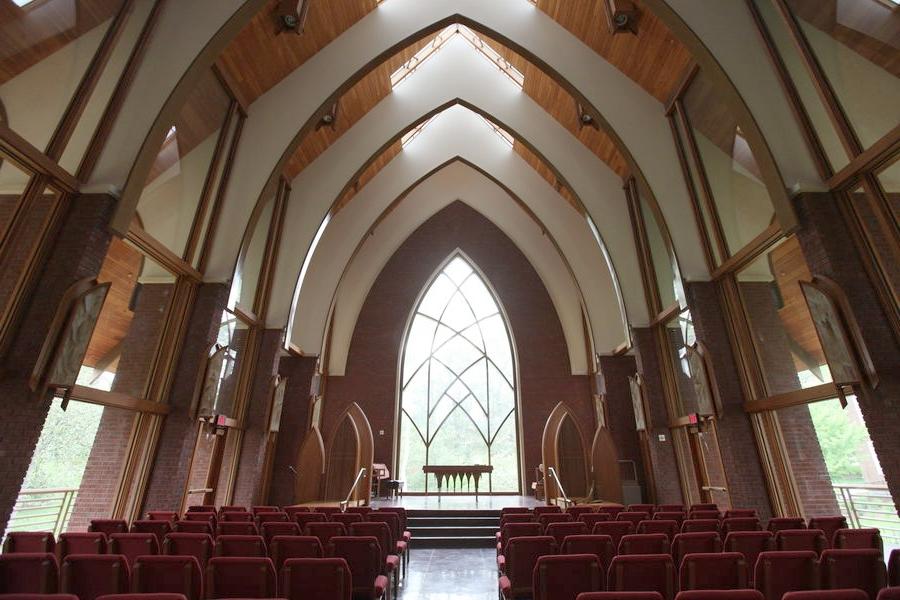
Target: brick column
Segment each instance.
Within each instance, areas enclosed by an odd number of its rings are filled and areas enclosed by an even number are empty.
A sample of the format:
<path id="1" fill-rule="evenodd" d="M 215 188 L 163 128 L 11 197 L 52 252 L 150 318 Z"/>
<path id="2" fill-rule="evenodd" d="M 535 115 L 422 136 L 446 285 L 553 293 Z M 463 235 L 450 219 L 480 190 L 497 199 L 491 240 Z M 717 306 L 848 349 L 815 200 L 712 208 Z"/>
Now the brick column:
<path id="1" fill-rule="evenodd" d="M 5 358 L 3 371 L 0 377 L 0 412 L 3 416 L 0 428 L 0 532 L 5 529 L 30 462 L 50 406 L 50 398 L 36 398 L 29 388 L 28 379 L 63 295 L 72 284 L 86 277 L 97 277 L 112 236 L 107 228 L 116 200 L 109 195 L 85 195 L 73 199 L 59 229 L 52 237 L 53 245 L 27 305 L 21 324 L 15 333 Z"/>
<path id="2" fill-rule="evenodd" d="M 166 416 L 162 429 L 144 500 L 144 510 L 180 510 L 182 497 L 190 470 L 192 455 L 196 438 L 197 422 L 190 410 L 194 397 L 199 374 L 205 369 L 208 350 L 216 339 L 223 312 L 227 303 L 229 289 L 227 285 L 219 283 L 205 283 L 199 286 L 176 368 L 169 398 L 170 413 Z"/>
<path id="3" fill-rule="evenodd" d="M 736 362 L 715 283 L 707 282 L 691 282 L 686 285 L 686 292 L 697 339 L 707 348 L 715 378 L 716 393 L 721 400 L 723 413 L 717 421 L 718 441 L 733 506 L 755 508 L 763 519 L 771 517 L 771 507 L 768 495 L 765 475 L 762 468 L 750 419 L 742 406 L 745 400 Z"/>
<path id="4" fill-rule="evenodd" d="M 263 499 L 259 497 L 259 485 L 264 475 L 266 448 L 269 424 L 267 417 L 273 391 L 272 386 L 273 378 L 277 374 L 284 330 L 267 329 L 262 331 L 251 387 L 251 394 L 244 421 L 244 433 L 234 493 L 234 504 L 248 506 L 261 503 Z"/>
<path id="5" fill-rule="evenodd" d="M 668 425 L 668 417 L 661 373 L 661 366 L 653 332 L 650 328 L 633 328 L 634 349 L 637 371 L 641 376 L 643 383 L 643 390 L 648 410 L 646 417 L 648 430 L 650 458 L 656 486 L 655 494 L 657 503 L 679 503 L 683 502 L 673 441 Z M 665 442 L 658 441 L 660 434 L 665 436 Z"/>
<path id="6" fill-rule="evenodd" d="M 279 433 L 276 446 L 268 503 L 284 506 L 294 503 L 294 491 L 295 485 L 294 476 L 289 467 L 294 467 L 299 451 L 307 430 L 310 399 L 309 392 L 317 361 L 316 357 L 285 356 L 280 359 L 277 371 L 287 380 Z"/>
<path id="7" fill-rule="evenodd" d="M 645 479 L 645 469 L 635 422 L 630 386 L 628 378 L 636 373 L 636 364 L 634 356 L 599 356 L 599 370 L 605 382 L 605 396 L 608 421 L 607 425 L 615 443 L 619 459 L 634 461 L 643 497 L 648 499 L 650 490 Z"/>
<path id="8" fill-rule="evenodd" d="M 803 195 L 797 198 L 796 203 L 800 225 L 797 235 L 812 274 L 825 276 L 835 281 L 847 296 L 850 308 L 858 325 L 879 378 L 878 388 L 873 389 L 866 384 L 858 399 L 859 406 L 896 507 L 900 507 L 900 463 L 896 459 L 900 454 L 900 419 L 896 418 L 900 396 L 900 343 L 893 334 L 875 287 L 867 274 L 866 263 L 851 240 L 849 233 L 850 229 L 841 212 L 837 198 L 825 193 Z"/>

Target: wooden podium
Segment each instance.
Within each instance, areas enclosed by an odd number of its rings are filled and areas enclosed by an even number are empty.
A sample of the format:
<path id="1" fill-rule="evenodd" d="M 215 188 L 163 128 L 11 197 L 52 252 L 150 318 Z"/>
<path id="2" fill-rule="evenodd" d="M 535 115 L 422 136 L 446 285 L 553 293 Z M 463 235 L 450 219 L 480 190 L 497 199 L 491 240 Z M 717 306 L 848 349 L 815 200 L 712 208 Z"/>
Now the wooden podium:
<path id="1" fill-rule="evenodd" d="M 448 489 L 452 485 L 455 492 L 457 488 L 457 485 L 461 491 L 464 480 L 470 491 L 474 480 L 474 490 L 476 502 L 478 497 L 479 482 L 482 474 L 490 474 L 493 470 L 493 466 L 487 465 L 458 465 L 454 466 L 442 465 L 424 465 L 423 470 L 427 477 L 429 473 L 434 474 L 437 482 L 439 501 L 445 481 Z"/>

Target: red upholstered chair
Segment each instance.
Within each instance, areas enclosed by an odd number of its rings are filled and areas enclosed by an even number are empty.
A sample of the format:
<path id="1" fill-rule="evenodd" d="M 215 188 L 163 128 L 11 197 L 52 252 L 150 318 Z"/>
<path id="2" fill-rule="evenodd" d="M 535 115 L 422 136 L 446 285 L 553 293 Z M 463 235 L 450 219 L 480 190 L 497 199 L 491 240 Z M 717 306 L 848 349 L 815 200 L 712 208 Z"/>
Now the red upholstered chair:
<path id="1" fill-rule="evenodd" d="M 835 532 L 833 539 L 833 547 L 837 549 L 856 549 L 873 548 L 883 552 L 883 542 L 880 534 L 880 530 L 876 528 L 863 528 L 861 529 L 842 529 Z"/>
<path id="2" fill-rule="evenodd" d="M 774 517 L 768 520 L 767 530 L 776 533 L 782 530 L 787 530 L 806 529 L 807 527 L 805 520 L 801 517 Z"/>
<path id="3" fill-rule="evenodd" d="M 104 554 L 106 551 L 106 538 L 105 534 L 98 532 L 71 532 L 67 533 L 62 533 L 57 544 L 57 554 L 61 560 L 67 556 L 73 554 Z"/>
<path id="4" fill-rule="evenodd" d="M 109 536 L 108 545 L 108 550 L 110 554 L 117 554 L 125 556 L 130 568 L 134 564 L 134 560 L 139 556 L 152 555 L 158 555 L 160 550 L 158 541 L 155 535 L 148 533 L 114 533 Z"/>
<path id="5" fill-rule="evenodd" d="M 893 587 L 900 586 L 900 549 L 895 549 L 891 551 L 888 562 L 888 585 Z"/>
<path id="6" fill-rule="evenodd" d="M 405 570 L 408 551 L 408 543 L 404 536 L 405 525 L 403 524 L 400 513 L 389 511 L 377 510 L 369 513 L 366 517 L 366 521 L 373 522 L 385 522 L 389 527 L 393 540 L 394 546 L 387 549 L 389 554 L 393 554 L 399 556 L 402 562 L 402 566 Z"/>
<path id="7" fill-rule="evenodd" d="M 271 598 L 275 596 L 276 587 L 275 568 L 272 564 L 272 560 L 266 557 L 217 556 L 210 559 L 209 564 L 206 568 L 206 574 L 205 585 L 207 598 Z"/>
<path id="8" fill-rule="evenodd" d="M 681 504 L 661 504 L 657 506 L 657 511 L 662 512 L 680 512 L 686 514 L 687 512 L 685 506 Z"/>
<path id="9" fill-rule="evenodd" d="M 352 574 L 349 566 L 344 558 L 292 558 L 287 561 L 281 571 L 280 586 L 280 594 L 288 600 L 350 600 L 352 596 Z"/>
<path id="10" fill-rule="evenodd" d="M 612 517 L 609 513 L 593 512 L 584 514 L 579 517 L 580 521 L 585 523 L 589 530 L 592 530 L 594 525 L 599 522 L 606 522 L 612 520 Z"/>
<path id="11" fill-rule="evenodd" d="M 124 557 L 120 555 L 71 554 L 62 560 L 60 572 L 60 592 L 77 595 L 80 600 L 94 600 L 101 595 L 128 593 L 130 586 L 130 573 L 128 565 Z"/>
<path id="12" fill-rule="evenodd" d="M 191 556 L 197 559 L 201 569 L 205 570 L 207 563 L 213 554 L 214 544 L 213 538 L 207 534 L 203 534 L 181 533 L 175 532 L 167 535 L 163 543 L 162 550 L 164 555 Z"/>
<path id="13" fill-rule="evenodd" d="M 579 593 L 605 590 L 605 572 L 602 565 L 595 554 L 573 554 L 571 555 L 546 555 L 539 558 L 533 571 L 533 600 L 575 600 Z"/>
<path id="14" fill-rule="evenodd" d="M 128 525 L 127 521 L 119 519 L 95 519 L 90 521 L 88 529 L 89 532 L 99 532 L 105 534 L 107 537 L 114 533 L 124 533 L 128 532 Z"/>
<path id="15" fill-rule="evenodd" d="M 634 525 L 629 521 L 609 521 L 607 522 L 599 522 L 594 525 L 592 529 L 592 534 L 597 535 L 609 535 L 612 539 L 615 548 L 617 549 L 622 537 L 629 535 L 634 533 Z"/>
<path id="16" fill-rule="evenodd" d="M 191 521 L 209 521 L 214 527 L 217 521 L 217 517 L 215 512 L 195 511 L 185 513 L 182 520 Z"/>
<path id="17" fill-rule="evenodd" d="M 868 600 L 868 595 L 863 591 L 859 589 L 848 589 L 802 591 L 788 592 L 783 596 L 783 600 Z"/>
<path id="18" fill-rule="evenodd" d="M 326 518 L 330 520 L 331 515 L 336 514 L 342 512 L 339 507 L 331 506 L 318 506 L 312 507 L 312 511 L 320 513 L 326 515 Z"/>
<path id="19" fill-rule="evenodd" d="M 592 554 L 596 556 L 600 562 L 605 573 L 615 554 L 615 548 L 613 545 L 611 537 L 606 535 L 573 535 L 566 537 L 559 551 L 560 554 Z"/>
<path id="20" fill-rule="evenodd" d="M 565 538 L 570 535 L 587 535 L 589 532 L 585 523 L 578 521 L 566 522 L 552 523 L 547 526 L 545 534 L 554 538 L 558 549 L 561 547 Z"/>
<path id="21" fill-rule="evenodd" d="M 232 535 L 219 536 L 215 539 L 214 556 L 219 557 L 263 557 L 267 556 L 267 550 L 265 542 L 262 536 Z"/>
<path id="22" fill-rule="evenodd" d="M 13 553 L 0 555 L 0 592 L 12 594 L 56 594 L 59 577 L 59 570 L 56 558 L 52 553 Z"/>
<path id="23" fill-rule="evenodd" d="M 722 520 L 721 527 L 722 535 L 726 536 L 730 533 L 744 531 L 759 531 L 763 529 L 758 518 L 754 517 L 736 517 Z"/>
<path id="24" fill-rule="evenodd" d="M 791 552 L 787 551 L 768 551 L 760 553 L 755 566 L 755 588 L 765 595 L 766 600 L 781 600 L 783 595 L 787 592 L 819 589 L 819 578 L 817 558 L 814 552 L 808 551 Z"/>
<path id="25" fill-rule="evenodd" d="M 739 590 L 692 590 L 679 592 L 676 597 L 676 600 L 764 600 L 763 596 L 759 591 L 751 589 L 741 589 Z"/>
<path id="26" fill-rule="evenodd" d="M 680 590 L 729 590 L 747 588 L 749 579 L 747 565 L 743 555 L 735 552 L 729 553 L 693 553 L 685 556 L 680 566 Z"/>
<path id="27" fill-rule="evenodd" d="M 722 543 L 718 534 L 714 532 L 690 532 L 676 535 L 672 540 L 671 551 L 676 568 L 680 568 L 683 559 L 687 554 L 700 553 L 706 554 L 722 552 Z"/>
<path id="28" fill-rule="evenodd" d="M 547 526 L 552 523 L 556 523 L 569 522 L 573 521 L 571 514 L 561 513 L 548 513 L 546 514 L 542 514 L 536 518 L 546 532 Z"/>
<path id="29" fill-rule="evenodd" d="M 401 536 L 398 540 L 402 540 L 408 543 L 412 537 L 410 532 L 408 530 L 408 515 L 405 507 L 383 507 L 377 510 L 381 513 L 396 513 L 400 518 Z M 353 508 L 360 510 L 370 511 L 370 507 L 348 507 L 347 511 Z M 363 512 L 359 514 L 367 515 L 370 512 Z"/>
<path id="30" fill-rule="evenodd" d="M 308 512 L 306 513 L 298 513 L 294 515 L 294 521 L 300 526 L 301 530 L 305 530 L 308 524 L 316 522 L 326 522 L 327 518 L 325 514 L 313 512 Z"/>
<path id="31" fill-rule="evenodd" d="M 280 573 L 285 561 L 297 558 L 322 558 L 324 555 L 324 551 L 320 542 L 315 536 L 275 536 L 269 545 L 269 555 L 272 559 L 277 572 Z"/>
<path id="32" fill-rule="evenodd" d="M 654 513 L 656 509 L 656 505 L 652 504 L 630 504 L 627 508 L 627 512 L 644 512 L 650 515 Z"/>
<path id="33" fill-rule="evenodd" d="M 613 560 L 609 569 L 607 581 L 607 588 L 611 591 L 655 591 L 660 593 L 665 600 L 673 600 L 677 588 L 675 570 L 671 557 L 667 554 L 616 556 Z"/>
<path id="34" fill-rule="evenodd" d="M 653 513 L 652 520 L 664 520 L 675 521 L 679 530 L 686 519 L 686 513 L 675 511 L 658 511 Z"/>
<path id="35" fill-rule="evenodd" d="M 217 535 L 259 535 L 259 529 L 255 523 L 250 521 L 237 522 L 231 521 L 218 521 L 216 528 Z"/>
<path id="36" fill-rule="evenodd" d="M 277 506 L 269 505 L 260 505 L 258 506 L 252 506 L 251 509 L 252 514 L 257 516 L 262 513 L 277 512 L 282 512 L 281 508 Z"/>
<path id="37" fill-rule="evenodd" d="M 211 521 L 205 520 L 201 521 L 182 520 L 174 522 L 174 532 L 185 533 L 192 533 L 212 535 L 214 530 Z"/>
<path id="38" fill-rule="evenodd" d="M 343 512 L 345 513 L 337 513 L 331 516 L 331 521 L 344 524 L 347 528 L 351 523 L 361 522 L 365 520 L 363 514 L 357 513 Z"/>
<path id="39" fill-rule="evenodd" d="M 357 514 L 365 516 L 374 510 L 371 506 L 348 506 L 343 513 Z M 396 512 L 405 515 L 405 508 L 401 507 L 383 507 L 378 510 L 384 511 L 387 510 Z"/>
<path id="40" fill-rule="evenodd" d="M 718 505 L 714 503 L 697 503 L 690 506 L 689 512 L 699 511 L 704 510 L 713 510 L 718 511 L 719 509 Z"/>
<path id="41" fill-rule="evenodd" d="M 572 515 L 573 519 L 577 521 L 581 520 L 581 516 L 585 514 L 590 514 L 596 512 L 596 506 L 588 504 L 583 505 L 574 505 L 567 508 L 565 512 Z"/>
<path id="42" fill-rule="evenodd" d="M 530 598 L 533 594 L 533 574 L 535 565 L 540 557 L 553 554 L 555 550 L 555 542 L 551 536 L 526 536 L 511 538 L 506 549 L 506 565 L 504 574 L 499 578 L 499 586 L 502 596 L 507 600 L 524 597 Z"/>
<path id="43" fill-rule="evenodd" d="M 162 556 L 145 556 L 136 558 L 132 573 L 132 590 L 137 593 L 175 593 L 182 594 L 189 600 L 203 600 L 203 578 L 200 564 L 194 556 Z"/>
<path id="44" fill-rule="evenodd" d="M 162 545 L 167 534 L 172 532 L 173 522 L 164 520 L 138 520 L 132 522 L 130 530 L 133 533 L 151 533 L 155 535 L 159 544 Z"/>
<path id="45" fill-rule="evenodd" d="M 529 513 L 510 513 L 512 514 L 502 515 L 500 519 L 500 526 L 501 528 L 506 525 L 512 523 L 535 523 L 533 516 Z"/>
<path id="46" fill-rule="evenodd" d="M 620 505 L 606 505 L 598 507 L 597 512 L 610 515 L 610 520 L 615 520 L 616 516 L 621 512 L 625 511 L 625 507 Z"/>
<path id="47" fill-rule="evenodd" d="M 351 572 L 352 590 L 353 597 L 369 600 L 378 600 L 384 596 L 389 587 L 389 579 L 382 574 L 383 566 L 382 552 L 379 546 L 377 539 L 371 536 L 339 536 L 333 539 L 332 557 L 343 558 L 347 563 Z"/>
<path id="48" fill-rule="evenodd" d="M 147 514 L 147 520 L 156 520 L 169 521 L 173 522 L 179 519 L 179 513 L 172 511 L 149 511 Z"/>
<path id="49" fill-rule="evenodd" d="M 668 537 L 664 534 L 632 534 L 623 536 L 620 541 L 617 550 L 617 555 L 658 554 L 670 554 L 670 543 Z"/>
<path id="50" fill-rule="evenodd" d="M 501 518 L 506 515 L 511 514 L 531 514 L 531 509 L 527 507 L 516 506 L 518 507 L 507 507 L 501 508 Z"/>
<path id="51" fill-rule="evenodd" d="M 0 599 L 5 600 L 78 600 L 78 597 L 71 594 L 42 594 L 20 593 L 0 593 Z"/>
<path id="52" fill-rule="evenodd" d="M 299 513 L 307 513 L 311 512 L 309 506 L 295 505 L 284 507 L 283 511 L 287 514 L 290 521 L 295 521 L 295 516 Z"/>
<path id="53" fill-rule="evenodd" d="M 724 518 L 743 518 L 754 517 L 758 518 L 758 515 L 756 509 L 744 509 L 738 508 L 736 509 L 730 509 L 726 510 L 724 514 Z"/>
<path id="54" fill-rule="evenodd" d="M 294 522 L 267 522 L 261 524 L 261 534 L 268 545 L 271 539 L 277 535 L 290 536 L 298 536 L 302 534 L 302 530 L 298 524 Z"/>
<path id="55" fill-rule="evenodd" d="M 771 532 L 765 531 L 739 531 L 727 535 L 723 543 L 723 551 L 728 552 L 739 552 L 743 554 L 748 566 L 750 582 L 752 583 L 755 579 L 755 567 L 758 557 L 761 553 L 772 549 L 774 542 L 774 536 Z"/>
<path id="56" fill-rule="evenodd" d="M 776 532 L 774 550 L 796 551 L 807 550 L 815 552 L 819 556 L 828 546 L 826 536 L 822 530 L 812 529 L 789 529 Z"/>
<path id="57" fill-rule="evenodd" d="M 715 519 L 687 519 L 682 524 L 681 529 L 681 533 L 712 532 L 718 533 L 720 530 L 720 522 Z"/>
<path id="58" fill-rule="evenodd" d="M 205 594 L 207 599 L 228 598 L 273 598 L 276 594 L 276 575 L 272 561 L 267 557 L 215 557 L 210 560 L 206 570 L 205 585 Z"/>
<path id="59" fill-rule="evenodd" d="M 900 587 L 892 586 L 881 590 L 878 595 L 877 600 L 900 600 Z"/>
<path id="60" fill-rule="evenodd" d="M 187 597 L 182 594 L 174 593 L 125 593 L 121 594 L 111 594 L 100 596 L 95 600 L 188 600 Z"/>
<path id="61" fill-rule="evenodd" d="M 187 510 L 187 512 L 211 512 L 215 513 L 216 509 L 215 505 L 190 505 Z"/>
<path id="62" fill-rule="evenodd" d="M 326 522 L 312 522 L 307 524 L 303 531 L 303 535 L 316 537 L 320 542 L 325 551 L 326 555 L 330 555 L 330 539 L 336 536 L 344 536 L 348 535 L 347 529 L 342 523 Z"/>
<path id="63" fill-rule="evenodd" d="M 650 591 L 645 592 L 612 591 L 614 592 L 600 592 L 582 593 L 577 596 L 576 600 L 663 600 L 662 595 L 657 592 Z"/>
<path id="64" fill-rule="evenodd" d="M 262 527 L 265 523 L 276 522 L 291 522 L 286 512 L 261 512 L 256 515 L 256 522 Z"/>
<path id="65" fill-rule="evenodd" d="M 504 554 L 508 541 L 514 537 L 533 536 L 540 536 L 543 532 L 540 523 L 530 522 L 528 523 L 511 523 L 503 526 L 501 530 L 497 545 L 498 554 Z"/>
<path id="66" fill-rule="evenodd" d="M 822 554 L 820 560 L 820 573 L 822 587 L 831 590 L 854 588 L 863 590 L 868 596 L 868 600 L 875 600 L 880 589 L 887 586 L 887 571 L 881 553 L 874 549 L 827 549 Z"/>
<path id="67" fill-rule="evenodd" d="M 627 521 L 632 523 L 636 529 L 641 521 L 649 520 L 650 516 L 648 512 L 622 511 L 616 517 L 616 521 Z"/>
<path id="68" fill-rule="evenodd" d="M 237 512 L 244 513 L 248 512 L 247 507 L 243 506 L 233 505 L 222 505 L 219 510 L 220 513 L 233 512 Z"/>
<path id="69" fill-rule="evenodd" d="M 219 522 L 253 522 L 254 520 L 252 513 L 246 512 L 224 512 L 219 515 Z"/>
<path id="70" fill-rule="evenodd" d="M 561 507 L 557 505 L 544 505 L 540 506 L 537 506 L 532 509 L 532 512 L 536 519 L 540 516 L 544 514 L 548 514 L 559 513 L 563 512 Z"/>
<path id="71" fill-rule="evenodd" d="M 840 514 L 835 516 L 817 517 L 810 518 L 808 524 L 808 529 L 818 529 L 823 531 L 825 535 L 828 547 L 832 547 L 834 535 L 837 531 L 848 527 L 846 518 Z"/>
<path id="72" fill-rule="evenodd" d="M 704 509 L 706 510 L 692 510 L 688 515 L 688 519 L 721 519 L 721 513 L 717 510 Z"/>
<path id="73" fill-rule="evenodd" d="M 679 523 L 673 520 L 660 520 L 653 519 L 642 521 L 638 524 L 637 531 L 638 534 L 647 534 L 660 533 L 666 535 L 670 541 L 679 531 Z"/>
<path id="74" fill-rule="evenodd" d="M 53 532 L 8 532 L 3 545 L 3 554 L 18 553 L 54 553 L 56 545 L 56 541 Z"/>
<path id="75" fill-rule="evenodd" d="M 364 522 L 352 524 L 349 532 L 351 536 L 362 537 L 376 537 L 381 552 L 382 562 L 382 573 L 388 576 L 390 584 L 392 580 L 395 596 L 398 589 L 400 576 L 400 569 L 401 565 L 399 556 L 390 551 L 395 545 L 395 541 L 388 525 L 384 522 L 364 521 Z"/>

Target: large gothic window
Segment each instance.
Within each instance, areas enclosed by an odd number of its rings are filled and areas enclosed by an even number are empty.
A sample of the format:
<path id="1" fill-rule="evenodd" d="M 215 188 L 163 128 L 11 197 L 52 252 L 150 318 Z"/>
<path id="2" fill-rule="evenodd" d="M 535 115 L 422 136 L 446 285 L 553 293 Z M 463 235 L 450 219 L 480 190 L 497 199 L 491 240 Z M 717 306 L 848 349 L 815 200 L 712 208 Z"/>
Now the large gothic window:
<path id="1" fill-rule="evenodd" d="M 486 485 L 482 479 L 480 491 L 519 493 L 519 475 L 515 369 L 510 333 L 497 301 L 481 276 L 462 255 L 456 254 L 448 261 L 422 294 L 406 335 L 401 362 L 401 374 L 399 472 L 408 492 L 436 491 L 434 476 L 424 477 L 422 465 L 491 465 L 495 468 Z"/>

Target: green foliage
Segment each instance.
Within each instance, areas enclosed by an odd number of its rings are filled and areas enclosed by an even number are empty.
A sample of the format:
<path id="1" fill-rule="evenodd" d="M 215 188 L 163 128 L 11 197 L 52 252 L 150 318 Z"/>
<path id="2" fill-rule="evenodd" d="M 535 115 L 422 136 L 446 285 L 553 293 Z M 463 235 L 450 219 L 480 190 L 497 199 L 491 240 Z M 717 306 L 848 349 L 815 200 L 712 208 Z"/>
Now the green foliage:
<path id="1" fill-rule="evenodd" d="M 104 407 L 75 401 L 70 402 L 66 411 L 62 411 L 60 399 L 55 399 L 44 425 L 22 489 L 57 488 L 78 488 L 80 484 L 94 441 Z"/>
<path id="2" fill-rule="evenodd" d="M 837 400 L 809 404 L 809 409 L 829 473 L 834 483 L 851 483 L 863 481 L 863 474 L 859 458 L 859 452 L 868 439 L 868 433 L 863 423 L 851 419 Z"/>

